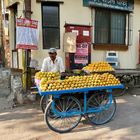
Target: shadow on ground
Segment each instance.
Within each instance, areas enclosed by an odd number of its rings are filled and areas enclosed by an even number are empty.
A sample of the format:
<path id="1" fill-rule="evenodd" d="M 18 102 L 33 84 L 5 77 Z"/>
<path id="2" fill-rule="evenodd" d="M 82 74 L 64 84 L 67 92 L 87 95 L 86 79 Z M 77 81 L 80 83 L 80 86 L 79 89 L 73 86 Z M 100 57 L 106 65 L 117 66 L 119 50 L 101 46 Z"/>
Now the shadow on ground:
<path id="1" fill-rule="evenodd" d="M 117 108 L 116 113 L 113 119 L 108 123 L 104 125 L 92 125 L 83 119 L 81 122 L 75 129 L 68 133 L 62 134 L 56 133 L 50 130 L 49 129 L 46 125 L 44 121 L 43 114 L 41 110 L 38 105 L 28 105 L 20 107 L 15 108 L 11 110 L 7 110 L 3 111 L 0 112 L 0 125 L 3 124 L 5 131 L 7 130 L 5 129 L 10 129 L 16 127 L 18 130 L 18 126 L 15 126 L 16 124 L 21 126 L 19 127 L 26 127 L 28 134 L 31 130 L 32 134 L 33 134 L 31 139 L 31 136 L 30 139 L 35 140 L 46 140 L 55 139 L 71 140 L 75 139 L 84 140 L 88 139 L 89 140 L 93 140 L 93 138 L 96 140 L 100 139 L 103 140 L 108 140 L 106 139 L 115 140 L 131 140 L 140 139 L 140 96 L 126 95 L 125 95 L 118 98 L 117 99 Z M 25 134 L 23 135 L 26 135 L 26 131 Z M 5 121 L 5 126 L 4 124 Z"/>

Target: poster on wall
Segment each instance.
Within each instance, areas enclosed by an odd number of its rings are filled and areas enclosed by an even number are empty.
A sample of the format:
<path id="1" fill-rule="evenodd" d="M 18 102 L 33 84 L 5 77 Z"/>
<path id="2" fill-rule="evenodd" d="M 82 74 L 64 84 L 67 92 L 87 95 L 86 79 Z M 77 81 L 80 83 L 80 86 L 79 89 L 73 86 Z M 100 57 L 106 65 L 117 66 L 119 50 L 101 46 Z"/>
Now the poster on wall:
<path id="1" fill-rule="evenodd" d="M 82 64 L 80 63 L 84 64 L 87 64 L 88 62 L 88 50 L 89 44 L 87 43 L 78 43 L 77 45 L 76 52 L 74 56 L 74 62 L 77 64 Z"/>
<path id="2" fill-rule="evenodd" d="M 38 21 L 34 20 L 31 20 L 23 18 L 17 18 L 16 21 L 16 48 L 19 49 L 37 49 L 38 47 L 39 32 L 38 25 Z"/>
<path id="3" fill-rule="evenodd" d="M 65 52 L 74 53 L 76 52 L 76 40 L 77 34 L 74 32 L 66 32 L 68 33 L 64 33 L 64 43 L 63 41 L 64 46 L 64 50 Z"/>

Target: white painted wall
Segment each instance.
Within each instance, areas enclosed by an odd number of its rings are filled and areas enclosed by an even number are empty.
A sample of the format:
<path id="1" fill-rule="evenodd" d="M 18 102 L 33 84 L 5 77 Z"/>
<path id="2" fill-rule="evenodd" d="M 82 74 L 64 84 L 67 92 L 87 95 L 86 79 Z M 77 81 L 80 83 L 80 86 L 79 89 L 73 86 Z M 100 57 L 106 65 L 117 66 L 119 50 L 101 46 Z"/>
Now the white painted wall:
<path id="1" fill-rule="evenodd" d="M 58 55 L 62 57 L 65 64 L 65 53 L 63 51 L 63 35 L 65 31 L 64 25 L 66 24 L 64 23 L 79 24 L 88 25 L 90 24 L 91 26 L 91 12 L 90 8 L 84 7 L 82 5 L 82 0 L 64 0 L 64 3 L 62 4 L 60 4 L 60 49 L 58 51 Z M 42 31 L 42 25 L 41 8 L 41 3 L 35 3 L 33 0 L 32 3 L 32 9 L 33 13 L 32 15 L 32 19 L 35 19 L 40 21 L 39 34 L 39 49 L 35 51 L 32 51 L 32 57 L 38 60 L 39 61 L 39 65 L 41 66 L 43 59 L 48 56 L 48 50 L 44 49 L 43 51 L 42 47 L 43 46 Z M 56 0 L 58 1 L 60 0 Z"/>
<path id="2" fill-rule="evenodd" d="M 16 48 L 14 48 L 15 46 L 15 40 L 14 31 L 15 33 L 14 24 L 14 10 L 12 9 L 10 9 L 9 22 L 9 36 L 10 40 L 9 38 L 10 42 L 10 46 L 11 52 L 10 51 L 11 55 L 10 53 L 11 59 L 11 66 L 12 64 L 12 50 Z M 17 6 L 17 18 L 22 17 L 24 17 L 23 11 L 24 5 L 23 0 L 19 0 L 19 4 Z M 22 50 L 18 50 L 18 56 L 19 64 L 19 68 L 22 68 Z M 18 1 L 16 0 L 11 0 L 12 1 L 10 1 L 12 5 L 14 3 Z"/>
<path id="3" fill-rule="evenodd" d="M 139 0 L 135 0 L 134 8 L 134 12 L 132 13 L 133 19 L 133 35 L 132 46 L 129 46 L 127 51 L 120 51 L 118 52 L 120 65 L 120 68 L 136 68 L 136 66 L 138 62 L 138 58 L 139 50 L 138 52 L 139 46 L 139 39 L 138 30 L 140 30 L 140 20 L 139 16 L 140 12 L 140 2 Z M 105 57 L 106 51 L 93 50 L 92 48 L 92 61 L 101 61 L 105 60 Z M 94 24 L 94 10 L 93 12 L 93 26 Z M 93 28 L 94 30 L 94 27 Z"/>
<path id="4" fill-rule="evenodd" d="M 94 11 L 93 14 L 91 9 L 87 7 L 83 7 L 83 0 L 62 0 L 65 2 L 62 4 L 60 4 L 60 48 L 58 51 L 58 55 L 62 57 L 65 63 L 65 54 L 63 51 L 63 35 L 65 31 L 64 24 L 65 26 L 65 22 L 67 23 L 85 25 L 92 25 L 93 22 L 93 31 L 94 29 Z M 134 10 L 133 17 L 133 42 L 131 47 L 130 45 L 128 51 L 121 51 L 119 52 L 120 66 L 122 68 L 135 68 L 137 63 L 138 63 L 138 37 L 138 30 L 140 30 L 140 20 L 139 16 L 140 10 L 140 2 L 139 0 L 135 0 Z M 43 59 L 48 56 L 48 50 L 43 50 L 42 28 L 41 3 L 36 3 L 36 1 L 35 0 L 31 0 L 32 10 L 33 11 L 32 18 L 39 21 L 39 41 L 38 50 L 36 50 L 32 51 L 32 57 L 33 59 L 37 59 L 39 61 L 39 65 L 41 66 Z M 91 61 L 101 61 L 105 60 L 105 51 L 98 51 L 93 50 L 93 46 L 91 50 L 92 52 L 91 57 Z M 19 16 L 24 13 L 21 13 L 23 8 L 23 6 L 22 1 L 18 6 L 18 16 Z M 10 33 L 10 40 L 11 38 L 10 45 L 12 45 L 14 40 L 13 41 L 12 33 Z M 22 66 L 21 63 L 21 50 L 20 52 L 20 62 L 20 67 Z M 10 32 L 12 31 L 12 25 L 11 23 L 10 26 Z M 93 17 L 93 21 L 92 19 L 91 17 Z M 60 0 L 56 0 L 58 1 Z M 12 23 L 12 19 L 11 22 Z"/>

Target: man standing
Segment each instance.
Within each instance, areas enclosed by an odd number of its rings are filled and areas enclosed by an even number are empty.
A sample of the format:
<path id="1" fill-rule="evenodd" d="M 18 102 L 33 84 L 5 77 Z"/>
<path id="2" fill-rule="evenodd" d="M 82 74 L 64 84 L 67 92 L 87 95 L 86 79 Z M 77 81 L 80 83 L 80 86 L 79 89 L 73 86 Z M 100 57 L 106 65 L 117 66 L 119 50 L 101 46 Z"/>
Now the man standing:
<path id="1" fill-rule="evenodd" d="M 48 52 L 49 53 L 49 57 L 46 57 L 43 62 L 41 70 L 43 72 L 58 72 L 62 73 L 66 71 L 65 70 L 62 58 L 61 57 L 57 57 L 57 52 L 55 48 L 50 48 Z"/>

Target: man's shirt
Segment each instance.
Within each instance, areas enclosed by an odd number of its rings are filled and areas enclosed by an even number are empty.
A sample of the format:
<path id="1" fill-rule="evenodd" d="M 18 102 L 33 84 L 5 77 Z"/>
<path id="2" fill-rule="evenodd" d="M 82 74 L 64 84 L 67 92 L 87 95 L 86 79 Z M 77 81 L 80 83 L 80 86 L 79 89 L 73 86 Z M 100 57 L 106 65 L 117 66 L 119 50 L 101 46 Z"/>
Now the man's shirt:
<path id="1" fill-rule="evenodd" d="M 59 73 L 64 72 L 65 72 L 65 67 L 64 69 L 63 61 L 61 57 L 56 57 L 55 62 L 54 60 L 54 64 L 50 57 L 48 57 L 44 59 L 41 70 L 43 72 L 61 72 Z"/>

